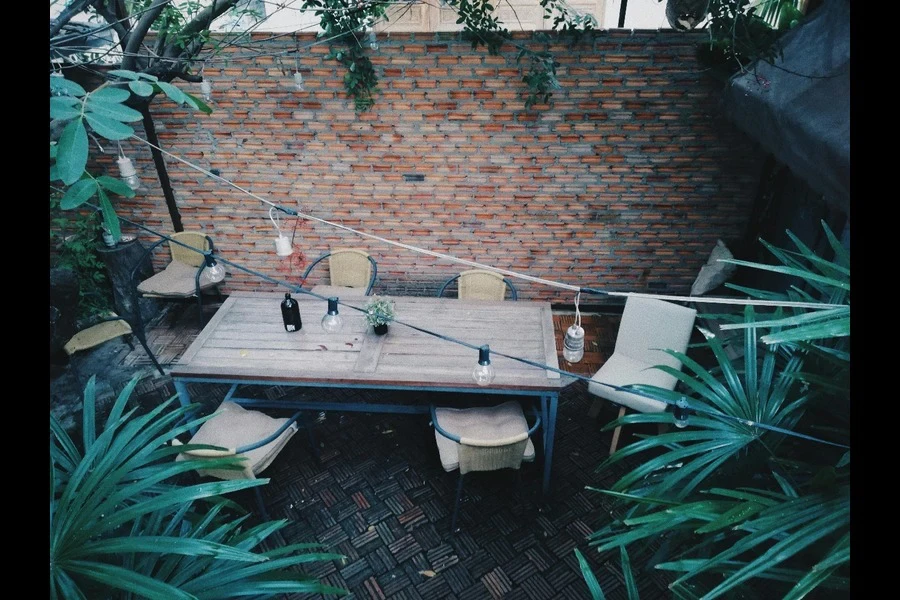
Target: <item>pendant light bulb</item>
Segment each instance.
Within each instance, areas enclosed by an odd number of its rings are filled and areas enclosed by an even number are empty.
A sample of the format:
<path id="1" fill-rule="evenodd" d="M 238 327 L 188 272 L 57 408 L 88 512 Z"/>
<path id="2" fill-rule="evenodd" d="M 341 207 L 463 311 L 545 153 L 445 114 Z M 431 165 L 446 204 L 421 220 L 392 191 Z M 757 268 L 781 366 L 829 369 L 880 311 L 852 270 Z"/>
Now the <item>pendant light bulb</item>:
<path id="1" fill-rule="evenodd" d="M 337 333 L 341 331 L 343 327 L 343 321 L 338 312 L 338 297 L 332 297 L 328 299 L 328 309 L 326 314 L 322 319 L 321 323 L 323 330 L 327 333 Z"/>
<path id="2" fill-rule="evenodd" d="M 563 358 L 570 363 L 576 363 L 582 360 L 584 353 L 584 339 L 585 333 L 583 328 L 576 324 L 572 324 L 567 330 L 564 338 L 563 347 Z"/>
<path id="3" fill-rule="evenodd" d="M 298 71 L 293 74 L 293 82 L 295 87 L 297 91 L 304 91 L 304 82 L 302 73 Z"/>
<path id="4" fill-rule="evenodd" d="M 203 98 L 206 102 L 211 101 L 212 85 L 210 81 L 206 79 L 202 79 L 200 87 Z"/>
<path id="5" fill-rule="evenodd" d="M 689 419 L 689 406 L 685 397 L 682 397 L 677 400 L 674 407 L 673 415 L 674 425 L 678 428 L 684 428 L 688 425 Z"/>
<path id="6" fill-rule="evenodd" d="M 368 35 L 369 46 L 373 51 L 377 51 L 379 48 L 376 35 L 374 31 L 370 31 Z"/>
<path id="7" fill-rule="evenodd" d="M 141 187 L 141 183 L 131 159 L 123 155 L 122 155 L 117 158 L 117 163 L 121 179 L 133 190 L 136 191 Z"/>
<path id="8" fill-rule="evenodd" d="M 220 264 L 211 256 L 207 255 L 205 259 L 206 261 L 206 265 L 205 274 L 209 281 L 213 283 L 218 283 L 224 280 L 226 275 L 225 268 Z"/>
<path id="9" fill-rule="evenodd" d="M 487 386 L 495 379 L 495 370 L 490 361 L 490 350 L 488 344 L 479 348 L 479 357 L 478 362 L 472 373 L 474 381 L 481 386 Z"/>

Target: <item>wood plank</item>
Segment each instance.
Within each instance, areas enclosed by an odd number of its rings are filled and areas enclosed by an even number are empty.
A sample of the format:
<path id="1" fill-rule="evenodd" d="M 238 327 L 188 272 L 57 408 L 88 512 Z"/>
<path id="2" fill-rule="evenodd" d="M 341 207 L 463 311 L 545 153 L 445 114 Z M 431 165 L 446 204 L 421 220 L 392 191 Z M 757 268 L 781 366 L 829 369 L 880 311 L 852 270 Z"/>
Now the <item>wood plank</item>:
<path id="1" fill-rule="evenodd" d="M 356 362 L 354 366 L 354 372 L 361 373 L 372 373 L 376 372 L 385 342 L 386 335 L 373 335 L 366 336 L 364 340 Z"/>
<path id="2" fill-rule="evenodd" d="M 542 361 L 538 361 L 548 366 L 559 369 L 559 365 L 552 316 L 551 306 L 547 305 L 541 308 L 541 330 L 543 335 L 544 347 L 544 356 Z M 559 379 L 561 374 L 551 371 L 545 371 L 548 379 Z M 508 352 L 512 355 L 514 353 Z"/>
<path id="3" fill-rule="evenodd" d="M 194 341 L 185 352 L 179 361 L 180 364 L 189 364 L 197 352 L 204 344 L 237 303 L 238 299 L 230 296 L 216 312 Z"/>

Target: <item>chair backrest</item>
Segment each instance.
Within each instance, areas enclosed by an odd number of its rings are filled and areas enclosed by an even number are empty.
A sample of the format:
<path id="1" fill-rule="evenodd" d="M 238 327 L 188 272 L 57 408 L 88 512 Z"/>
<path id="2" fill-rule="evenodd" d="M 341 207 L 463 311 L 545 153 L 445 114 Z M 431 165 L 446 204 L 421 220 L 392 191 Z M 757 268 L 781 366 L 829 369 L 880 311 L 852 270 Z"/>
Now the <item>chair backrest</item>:
<path id="1" fill-rule="evenodd" d="M 354 249 L 336 249 L 331 251 L 329 258 L 330 282 L 331 286 L 343 286 L 357 288 L 367 288 L 370 284 L 372 276 L 372 264 L 369 254 L 363 251 Z"/>
<path id="2" fill-rule="evenodd" d="M 466 300 L 504 300 L 508 286 L 511 291 L 512 300 L 516 298 L 516 292 L 512 284 L 496 272 L 475 269 L 462 272 L 459 276 L 458 287 L 458 298 Z"/>
<path id="3" fill-rule="evenodd" d="M 211 250 L 212 245 L 212 241 L 207 235 L 197 232 L 180 232 L 169 235 L 171 238 L 178 241 L 178 244 L 169 242 L 169 245 L 173 261 L 180 262 L 192 266 L 200 266 L 204 261 L 204 255 L 184 247 L 179 244 L 184 244 L 200 250 L 203 252 Z"/>
<path id="4" fill-rule="evenodd" d="M 681 362 L 661 350 L 668 349 L 684 353 L 687 349 L 696 316 L 696 310 L 668 302 L 649 298 L 627 297 L 617 336 L 614 352 L 627 356 L 635 360 L 654 365 L 665 365 L 680 369 Z"/>
<path id="5" fill-rule="evenodd" d="M 520 440 L 507 443 L 497 442 L 501 445 L 482 445 L 474 444 L 462 437 L 458 450 L 460 474 L 464 475 L 469 472 L 476 471 L 489 471 L 507 468 L 518 469 L 521 465 L 528 440 L 527 434 L 523 434 Z"/>

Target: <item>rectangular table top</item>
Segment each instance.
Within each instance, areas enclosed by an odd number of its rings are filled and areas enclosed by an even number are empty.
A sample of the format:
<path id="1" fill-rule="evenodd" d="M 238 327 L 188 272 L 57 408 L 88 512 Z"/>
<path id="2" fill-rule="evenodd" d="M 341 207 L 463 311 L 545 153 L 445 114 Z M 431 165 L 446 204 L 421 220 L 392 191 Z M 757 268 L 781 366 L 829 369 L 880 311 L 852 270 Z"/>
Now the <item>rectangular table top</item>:
<path id="1" fill-rule="evenodd" d="M 171 371 L 173 377 L 272 381 L 391 385 L 414 388 L 458 388 L 557 391 L 569 382 L 557 373 L 494 355 L 490 357 L 497 374 L 491 386 L 481 388 L 471 379 L 479 351 L 414 330 L 399 323 L 391 323 L 387 335 L 377 336 L 366 322 L 363 313 L 341 305 L 339 311 L 344 323 L 341 333 L 327 334 L 319 324 L 327 309 L 326 301 L 303 294 L 292 295 L 299 305 L 303 326 L 299 332 L 285 332 L 280 307 L 285 294 L 276 292 L 235 292 L 227 299 Z M 476 345 L 489 344 L 492 351 L 500 351 L 559 369 L 550 303 L 519 301 L 466 301 L 453 298 L 393 297 L 396 319 Z M 362 307 L 366 298 L 346 298 L 346 304 Z"/>

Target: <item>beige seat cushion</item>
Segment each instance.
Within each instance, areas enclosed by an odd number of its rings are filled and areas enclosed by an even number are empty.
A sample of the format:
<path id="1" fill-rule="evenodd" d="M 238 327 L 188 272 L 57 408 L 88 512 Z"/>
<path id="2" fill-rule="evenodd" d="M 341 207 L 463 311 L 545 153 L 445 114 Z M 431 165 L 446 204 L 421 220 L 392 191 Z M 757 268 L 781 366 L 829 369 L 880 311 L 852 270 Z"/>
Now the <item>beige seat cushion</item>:
<path id="1" fill-rule="evenodd" d="M 233 402 L 228 401 L 221 404 L 215 416 L 205 422 L 189 442 L 193 444 L 205 444 L 233 449 L 260 441 L 271 435 L 289 419 L 285 418 L 275 418 L 258 411 L 248 410 Z M 258 475 L 271 463 L 297 430 L 297 424 L 293 423 L 277 438 L 268 444 L 245 453 L 244 472 L 236 470 L 199 469 L 203 474 L 222 479 L 240 479 Z M 204 458 L 183 454 L 179 454 L 176 460 L 204 460 Z"/>
<path id="2" fill-rule="evenodd" d="M 436 408 L 435 413 L 438 424 L 446 431 L 464 438 L 479 440 L 506 439 L 527 432 L 529 428 L 520 404 L 514 400 L 492 407 L 477 407 L 464 409 L 444 408 Z M 459 469 L 459 444 L 445 437 L 436 430 L 435 437 L 443 468 L 448 472 Z M 535 447 L 529 438 L 524 451 L 523 461 L 532 462 L 535 457 Z"/>
<path id="3" fill-rule="evenodd" d="M 666 408 L 666 403 L 635 394 L 617 390 L 594 382 L 601 382 L 622 387 L 631 384 L 647 384 L 671 390 L 675 388 L 676 378 L 658 369 L 652 368 L 653 364 L 641 362 L 621 354 L 614 353 L 609 358 L 592 378 L 592 382 L 588 384 L 588 392 L 640 412 L 664 412 Z"/>
<path id="4" fill-rule="evenodd" d="M 362 287 L 330 286 L 332 285 L 317 285 L 311 289 L 312 292 L 326 297 L 337 297 L 341 299 L 366 296 L 366 288 Z"/>
<path id="5" fill-rule="evenodd" d="M 140 283 L 136 289 L 143 294 L 150 295 L 176 297 L 189 297 L 196 294 L 196 275 L 198 267 L 185 264 L 174 260 L 165 269 Z M 209 279 L 209 270 L 205 268 L 200 278 L 200 290 L 208 288 L 216 284 Z"/>
<path id="6" fill-rule="evenodd" d="M 91 348 L 114 338 L 132 333 L 132 329 L 126 321 L 120 319 L 111 321 L 102 322 L 80 331 L 76 334 L 65 344 L 64 349 L 67 354 L 71 355 L 79 351 Z"/>

